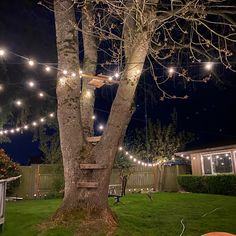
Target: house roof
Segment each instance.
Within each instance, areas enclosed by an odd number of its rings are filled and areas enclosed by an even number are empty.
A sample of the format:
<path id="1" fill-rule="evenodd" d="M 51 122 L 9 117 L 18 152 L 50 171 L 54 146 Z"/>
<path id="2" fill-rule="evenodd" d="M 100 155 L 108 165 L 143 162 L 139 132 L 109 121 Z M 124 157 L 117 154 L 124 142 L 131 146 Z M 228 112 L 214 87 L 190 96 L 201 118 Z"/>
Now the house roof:
<path id="1" fill-rule="evenodd" d="M 236 151 L 236 144 L 231 145 L 221 146 L 220 146 L 208 148 L 200 149 L 196 149 L 187 151 L 179 152 L 175 153 L 176 156 L 184 155 L 188 155 L 196 153 L 211 152 L 215 151 L 228 150 L 235 149 Z"/>

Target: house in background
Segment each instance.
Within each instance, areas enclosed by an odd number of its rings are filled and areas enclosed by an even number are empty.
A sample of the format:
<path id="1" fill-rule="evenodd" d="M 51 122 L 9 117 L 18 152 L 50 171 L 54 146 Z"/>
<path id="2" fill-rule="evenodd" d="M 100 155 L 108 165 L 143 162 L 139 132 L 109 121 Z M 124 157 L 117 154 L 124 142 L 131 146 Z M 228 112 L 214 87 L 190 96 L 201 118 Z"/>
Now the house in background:
<path id="1" fill-rule="evenodd" d="M 191 160 L 192 174 L 193 175 L 205 175 L 228 174 L 235 174 L 236 172 L 236 143 L 235 145 L 223 146 L 211 148 L 199 149 L 195 150 L 176 153 L 174 154 L 177 156 Z"/>

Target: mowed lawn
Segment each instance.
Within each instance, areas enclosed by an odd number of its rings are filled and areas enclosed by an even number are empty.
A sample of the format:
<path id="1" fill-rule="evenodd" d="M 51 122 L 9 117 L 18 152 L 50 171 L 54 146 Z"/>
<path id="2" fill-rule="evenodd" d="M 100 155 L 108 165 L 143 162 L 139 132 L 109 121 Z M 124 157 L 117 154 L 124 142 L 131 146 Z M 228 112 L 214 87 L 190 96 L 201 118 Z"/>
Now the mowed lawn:
<path id="1" fill-rule="evenodd" d="M 153 200 L 151 201 L 146 194 L 131 194 L 121 199 L 121 204 L 113 205 L 113 199 L 110 199 L 112 209 L 117 215 L 119 219 L 119 227 L 114 235 L 140 235 L 171 236 L 180 235 L 183 228 L 181 222 L 182 218 L 186 228 L 183 235 L 190 236 L 198 236 L 211 231 L 225 231 L 236 234 L 236 197 L 215 195 L 182 193 L 156 193 L 152 195 Z M 56 209 L 60 205 L 61 200 L 58 199 L 54 200 L 33 200 L 13 202 L 7 204 L 6 215 L 6 220 L 5 231 L 2 236 L 18 236 L 49 235 L 47 236 L 73 235 L 73 229 L 59 228 L 42 233 L 38 232 L 36 225 L 47 220 L 47 219 Z"/>

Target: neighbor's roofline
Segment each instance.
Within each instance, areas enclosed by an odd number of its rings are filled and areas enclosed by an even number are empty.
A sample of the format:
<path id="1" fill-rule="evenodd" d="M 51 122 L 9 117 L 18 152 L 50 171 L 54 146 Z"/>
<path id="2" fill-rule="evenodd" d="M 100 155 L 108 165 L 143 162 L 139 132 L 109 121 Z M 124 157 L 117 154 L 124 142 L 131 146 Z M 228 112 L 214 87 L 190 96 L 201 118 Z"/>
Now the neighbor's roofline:
<path id="1" fill-rule="evenodd" d="M 187 155 L 197 153 L 207 152 L 216 151 L 227 149 L 236 149 L 236 144 L 232 145 L 220 146 L 210 148 L 198 149 L 196 149 L 188 151 L 178 152 L 174 154 L 176 155 L 180 155 L 182 154 Z"/>

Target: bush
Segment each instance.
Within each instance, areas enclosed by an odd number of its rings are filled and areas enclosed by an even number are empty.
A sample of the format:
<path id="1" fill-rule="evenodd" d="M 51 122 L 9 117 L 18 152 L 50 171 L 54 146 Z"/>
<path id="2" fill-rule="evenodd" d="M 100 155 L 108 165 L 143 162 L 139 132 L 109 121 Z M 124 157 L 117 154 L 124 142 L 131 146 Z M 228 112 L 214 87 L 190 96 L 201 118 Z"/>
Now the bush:
<path id="1" fill-rule="evenodd" d="M 185 191 L 196 193 L 206 193 L 213 194 L 232 195 L 236 195 L 236 175 L 226 175 L 206 176 L 196 176 L 186 175 L 182 175 L 177 177 L 178 183 Z"/>
<path id="2" fill-rule="evenodd" d="M 21 174 L 21 172 L 19 166 L 19 165 L 12 161 L 8 155 L 7 155 L 3 149 L 0 149 L 0 179 L 6 179 L 8 178 L 17 176 Z M 7 192 L 9 194 L 13 193 L 14 189 L 20 184 L 20 180 L 19 179 L 8 183 Z"/>

